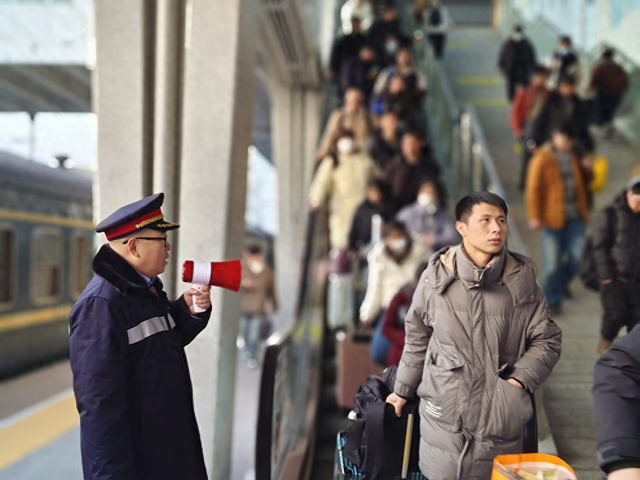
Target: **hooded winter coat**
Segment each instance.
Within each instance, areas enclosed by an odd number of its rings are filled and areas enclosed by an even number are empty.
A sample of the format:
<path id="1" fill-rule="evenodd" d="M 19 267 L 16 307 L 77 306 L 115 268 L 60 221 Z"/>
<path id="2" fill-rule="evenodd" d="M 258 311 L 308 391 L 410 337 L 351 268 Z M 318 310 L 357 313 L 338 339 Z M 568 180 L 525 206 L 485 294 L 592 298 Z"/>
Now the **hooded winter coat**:
<path id="1" fill-rule="evenodd" d="M 74 390 L 80 419 L 82 461 L 85 480 L 173 480 L 184 479 L 203 480 L 207 478 L 199 433 L 194 411 L 192 387 L 184 348 L 207 326 L 211 309 L 197 316 L 191 315 L 182 296 L 176 301 L 169 301 L 158 279 L 153 285 L 155 294 L 141 276 L 106 244 L 100 250 L 91 264 L 95 275 L 77 301 L 70 314 L 70 356 Z"/>
<path id="2" fill-rule="evenodd" d="M 431 257 L 427 270 L 421 278 L 405 321 L 406 339 L 395 385 L 395 394 L 409 398 L 417 392 L 420 397 L 421 428 L 420 467 L 423 474 L 431 480 L 484 480 L 489 479 L 494 456 L 521 452 L 523 444 L 522 428 L 532 416 L 532 407 L 528 392 L 534 392 L 550 374 L 560 355 L 561 330 L 550 318 L 544 295 L 536 281 L 536 270 L 532 261 L 521 255 L 503 250 L 483 269 L 475 268 L 461 246 L 444 248 Z M 515 386 L 506 381 L 511 378 L 518 380 L 526 389 Z"/>

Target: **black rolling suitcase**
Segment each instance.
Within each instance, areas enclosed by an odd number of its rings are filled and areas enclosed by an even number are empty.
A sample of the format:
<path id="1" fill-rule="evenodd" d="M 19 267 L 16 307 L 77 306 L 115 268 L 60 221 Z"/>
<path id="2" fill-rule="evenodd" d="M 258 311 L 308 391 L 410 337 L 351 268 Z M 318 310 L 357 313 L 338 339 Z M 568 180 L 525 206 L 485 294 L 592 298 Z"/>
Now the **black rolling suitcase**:
<path id="1" fill-rule="evenodd" d="M 427 480 L 419 471 L 418 463 L 419 455 L 419 419 L 418 404 L 414 403 L 405 407 L 400 418 L 396 416 L 393 406 L 382 402 L 378 402 L 370 406 L 367 412 L 367 421 L 361 432 L 348 431 L 338 433 L 334 465 L 334 480 Z M 350 421 L 348 428 L 357 430 L 363 425 Z M 362 438 L 362 445 L 353 445 L 359 438 Z"/>

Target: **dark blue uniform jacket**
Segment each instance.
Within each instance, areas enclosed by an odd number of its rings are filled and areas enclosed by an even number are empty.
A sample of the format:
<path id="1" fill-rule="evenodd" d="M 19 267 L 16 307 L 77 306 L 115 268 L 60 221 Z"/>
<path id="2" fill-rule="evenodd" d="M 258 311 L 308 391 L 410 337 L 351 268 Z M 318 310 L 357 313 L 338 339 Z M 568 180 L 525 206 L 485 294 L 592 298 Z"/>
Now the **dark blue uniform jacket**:
<path id="1" fill-rule="evenodd" d="M 207 480 L 200 438 L 193 407 L 192 387 L 184 349 L 207 324 L 210 310 L 198 316 L 191 315 L 183 298 L 173 302 L 168 300 L 158 280 L 154 285 L 158 295 L 153 293 L 139 274 L 106 244 L 95 257 L 92 266 L 95 275 L 78 300 L 70 315 L 70 352 L 75 395 L 81 422 L 81 445 L 84 480 Z"/>

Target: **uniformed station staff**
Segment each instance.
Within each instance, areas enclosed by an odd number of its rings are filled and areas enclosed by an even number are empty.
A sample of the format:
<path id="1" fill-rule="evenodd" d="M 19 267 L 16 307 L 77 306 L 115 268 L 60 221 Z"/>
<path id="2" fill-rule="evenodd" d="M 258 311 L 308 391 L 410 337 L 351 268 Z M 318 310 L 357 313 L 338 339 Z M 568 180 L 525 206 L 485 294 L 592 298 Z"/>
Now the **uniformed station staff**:
<path id="1" fill-rule="evenodd" d="M 210 288 L 205 286 L 201 294 L 193 288 L 188 290 L 176 301 L 169 301 L 157 276 L 165 270 L 171 248 L 166 232 L 180 227 L 164 219 L 161 209 L 165 194 L 159 193 L 121 208 L 99 224 L 95 231 L 105 233 L 108 241 L 95 256 L 91 267 L 95 274 L 70 313 L 70 354 L 74 388 L 81 425 L 81 452 L 85 480 L 198 480 L 207 478 L 198 428 L 194 412 L 192 387 L 184 349 L 207 325 L 211 310 Z M 194 305 L 207 310 L 196 315 Z"/>

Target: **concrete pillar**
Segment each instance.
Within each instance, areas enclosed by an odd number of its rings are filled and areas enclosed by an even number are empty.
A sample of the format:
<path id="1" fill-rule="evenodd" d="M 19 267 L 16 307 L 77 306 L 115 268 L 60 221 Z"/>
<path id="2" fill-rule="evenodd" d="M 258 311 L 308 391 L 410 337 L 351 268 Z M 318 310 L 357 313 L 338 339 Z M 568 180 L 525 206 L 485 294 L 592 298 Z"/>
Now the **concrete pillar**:
<path id="1" fill-rule="evenodd" d="M 275 247 L 275 257 L 277 284 L 280 294 L 281 318 L 293 321 L 298 293 L 301 260 L 308 209 L 307 191 L 315 168 L 313 159 L 319 133 L 321 104 L 319 92 L 298 89 L 290 89 L 271 77 L 269 83 L 272 101 L 271 118 L 274 163 L 278 173 L 279 232 Z"/>
<path id="2" fill-rule="evenodd" d="M 94 103 L 98 119 L 98 170 L 97 193 L 94 197 L 94 215 L 97 220 L 102 219 L 122 205 L 142 198 L 146 192 L 144 188 L 143 136 L 143 103 L 145 52 L 144 2 L 115 2 L 111 0 L 95 0 L 97 55 L 96 70 L 94 74 Z"/>
<path id="3" fill-rule="evenodd" d="M 180 182 L 180 245 L 178 255 L 181 260 L 192 259 L 216 261 L 240 257 L 245 226 L 244 221 L 248 148 L 250 144 L 255 83 L 256 36 L 260 6 L 255 0 L 226 0 L 221 2 L 206 0 L 189 0 L 187 5 L 182 144 L 182 172 Z M 215 288 L 212 297 L 215 305 L 210 324 L 187 349 L 194 388 L 196 412 L 204 447 L 205 458 L 211 479 L 221 480 L 230 478 L 230 467 L 236 356 L 235 342 L 238 331 L 240 295 Z"/>
<path id="4" fill-rule="evenodd" d="M 166 217 L 172 221 L 179 223 L 179 201 L 182 112 L 182 107 L 184 60 L 184 36 L 186 0 L 157 0 L 157 21 L 155 55 L 155 80 L 153 158 L 153 192 L 164 192 L 166 196 L 163 211 Z M 176 296 L 176 273 L 178 269 L 178 257 L 174 255 L 171 258 L 163 276 L 165 290 L 170 297 Z M 179 236 L 174 235 L 172 245 L 175 251 L 179 250 Z"/>

